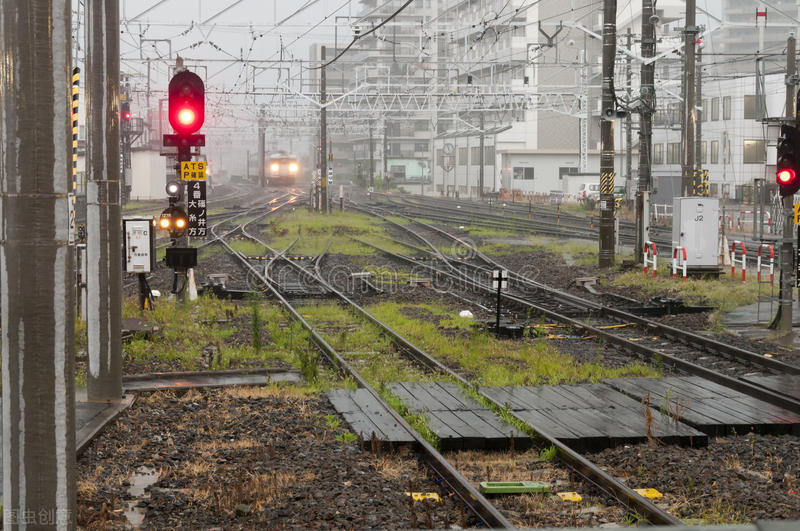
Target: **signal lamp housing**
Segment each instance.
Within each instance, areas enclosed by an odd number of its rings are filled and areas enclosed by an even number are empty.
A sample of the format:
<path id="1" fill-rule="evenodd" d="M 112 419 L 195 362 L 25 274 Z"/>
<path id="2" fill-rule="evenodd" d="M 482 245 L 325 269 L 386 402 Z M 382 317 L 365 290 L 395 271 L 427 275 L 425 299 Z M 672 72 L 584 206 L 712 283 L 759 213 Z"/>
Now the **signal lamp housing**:
<path id="1" fill-rule="evenodd" d="M 185 211 L 179 206 L 172 205 L 163 211 L 160 216 L 159 223 L 159 227 L 163 230 L 167 230 L 170 234 L 170 238 L 177 238 L 184 235 L 188 226 L 188 218 Z"/>
<path id="2" fill-rule="evenodd" d="M 780 194 L 784 197 L 794 195 L 800 188 L 800 131 L 791 126 L 785 125 L 781 125 L 781 136 L 778 140 L 777 149 L 776 181 L 779 189 Z"/>
<path id="3" fill-rule="evenodd" d="M 168 91 L 169 122 L 178 135 L 188 136 L 198 131 L 204 123 L 204 85 L 202 80 L 196 73 L 185 70 L 175 75 L 170 81 Z"/>

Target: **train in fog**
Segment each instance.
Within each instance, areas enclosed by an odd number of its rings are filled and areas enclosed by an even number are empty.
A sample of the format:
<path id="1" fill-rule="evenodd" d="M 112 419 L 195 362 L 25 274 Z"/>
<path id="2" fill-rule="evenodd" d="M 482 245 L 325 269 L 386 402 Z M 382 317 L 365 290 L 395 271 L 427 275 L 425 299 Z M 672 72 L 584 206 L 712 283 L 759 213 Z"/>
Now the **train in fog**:
<path id="1" fill-rule="evenodd" d="M 266 170 L 268 185 L 278 186 L 294 185 L 301 170 L 301 165 L 299 159 L 295 156 L 283 151 L 270 154 L 267 164 Z"/>

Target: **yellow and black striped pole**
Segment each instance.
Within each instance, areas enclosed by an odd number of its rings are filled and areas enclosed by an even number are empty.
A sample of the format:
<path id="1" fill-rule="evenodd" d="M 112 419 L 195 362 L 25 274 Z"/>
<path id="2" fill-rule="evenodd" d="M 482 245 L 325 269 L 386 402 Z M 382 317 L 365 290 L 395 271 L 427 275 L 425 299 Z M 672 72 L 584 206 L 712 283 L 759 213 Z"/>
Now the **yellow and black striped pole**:
<path id="1" fill-rule="evenodd" d="M 77 230 L 76 215 L 77 179 L 78 139 L 78 116 L 79 94 L 80 68 L 76 66 L 72 72 L 72 183 L 69 200 L 71 209 L 70 214 L 70 231 L 69 242 L 74 243 Z"/>

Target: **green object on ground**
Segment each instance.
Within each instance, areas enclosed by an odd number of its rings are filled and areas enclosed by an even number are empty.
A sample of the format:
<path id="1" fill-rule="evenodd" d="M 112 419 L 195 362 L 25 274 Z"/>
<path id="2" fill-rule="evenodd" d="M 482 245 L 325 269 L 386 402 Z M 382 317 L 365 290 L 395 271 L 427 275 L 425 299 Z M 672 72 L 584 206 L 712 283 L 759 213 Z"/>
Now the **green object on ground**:
<path id="1" fill-rule="evenodd" d="M 549 492 L 549 485 L 543 482 L 533 481 L 492 481 L 488 482 L 481 482 L 480 487 L 481 491 L 486 494 L 512 494 L 538 492 L 543 493 Z"/>

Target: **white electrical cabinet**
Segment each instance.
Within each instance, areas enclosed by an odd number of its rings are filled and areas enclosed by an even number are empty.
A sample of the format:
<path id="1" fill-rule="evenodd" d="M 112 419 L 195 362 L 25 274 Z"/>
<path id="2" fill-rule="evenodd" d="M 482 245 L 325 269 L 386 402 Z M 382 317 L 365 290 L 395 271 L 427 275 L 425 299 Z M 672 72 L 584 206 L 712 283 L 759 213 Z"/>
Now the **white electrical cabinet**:
<path id="1" fill-rule="evenodd" d="M 674 197 L 673 202 L 673 234 L 672 238 L 673 250 L 677 247 L 685 248 L 688 269 L 717 269 L 719 262 L 719 200 L 715 198 L 701 197 Z"/>
<path id="2" fill-rule="evenodd" d="M 126 273 L 150 273 L 155 267 L 156 254 L 155 243 L 155 229 L 152 218 L 125 217 L 123 221 L 123 260 Z"/>

